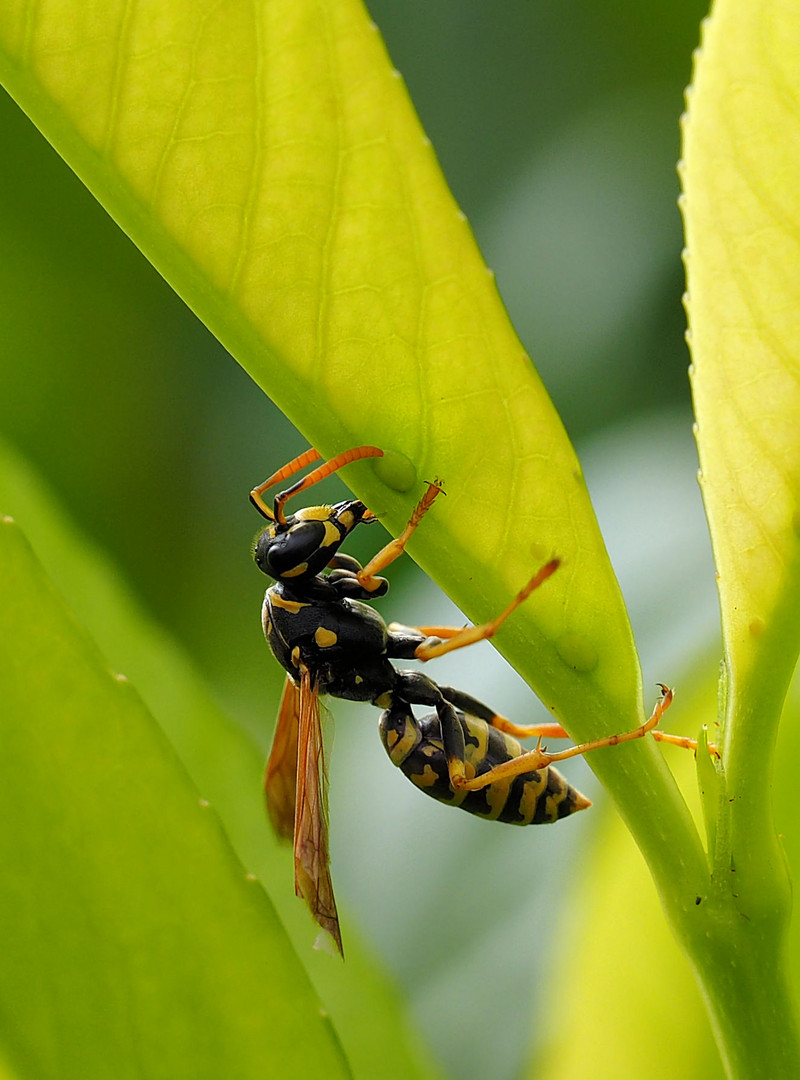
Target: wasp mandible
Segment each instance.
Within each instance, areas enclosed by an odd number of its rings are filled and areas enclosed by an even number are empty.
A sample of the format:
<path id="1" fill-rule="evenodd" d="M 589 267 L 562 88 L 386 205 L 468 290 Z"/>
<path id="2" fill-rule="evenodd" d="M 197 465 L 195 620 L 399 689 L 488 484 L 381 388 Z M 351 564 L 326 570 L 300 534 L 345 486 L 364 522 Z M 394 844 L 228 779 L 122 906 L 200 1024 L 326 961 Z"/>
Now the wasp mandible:
<path id="1" fill-rule="evenodd" d="M 278 834 L 294 840 L 295 889 L 342 954 L 341 935 L 329 867 L 326 780 L 319 700 L 321 694 L 370 703 L 382 709 L 380 735 L 390 759 L 424 793 L 482 817 L 520 825 L 552 822 L 590 806 L 590 801 L 567 782 L 552 763 L 640 737 L 656 727 L 673 696 L 665 686 L 650 719 L 639 728 L 550 753 L 541 746 L 542 737 L 567 737 L 559 724 L 519 727 L 464 691 L 439 685 L 422 672 L 396 669 L 392 660 L 428 660 L 492 636 L 512 613 L 560 567 L 555 556 L 538 570 L 500 615 L 485 624 L 461 628 L 388 625 L 368 602 L 385 595 L 390 583 L 378 574 L 401 554 L 418 525 L 444 488 L 440 481 L 429 482 L 402 534 L 388 543 L 364 566 L 338 549 L 355 527 L 378 520 L 359 499 L 308 507 L 287 515 L 286 502 L 351 462 L 384 456 L 378 447 L 362 446 L 342 452 L 275 496 L 271 508 L 263 499 L 264 493 L 322 458 L 311 448 L 252 490 L 251 502 L 270 523 L 255 540 L 254 561 L 275 582 L 266 591 L 262 613 L 264 634 L 275 656 L 288 673 L 265 777 L 265 795 L 270 818 Z M 525 751 L 517 739 L 538 737 L 536 749 Z M 417 719 L 412 706 L 427 706 L 434 711 Z"/>

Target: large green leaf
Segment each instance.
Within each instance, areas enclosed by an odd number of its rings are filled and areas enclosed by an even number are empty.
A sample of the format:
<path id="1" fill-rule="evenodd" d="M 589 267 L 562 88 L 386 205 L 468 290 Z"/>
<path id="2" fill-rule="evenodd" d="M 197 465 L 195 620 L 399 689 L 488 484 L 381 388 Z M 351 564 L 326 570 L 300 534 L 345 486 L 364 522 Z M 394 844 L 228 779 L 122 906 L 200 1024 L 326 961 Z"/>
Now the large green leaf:
<path id="1" fill-rule="evenodd" d="M 710 998 L 732 1073 L 752 1071 L 755 1043 L 767 1044 L 775 1058 L 763 1067 L 772 1075 L 794 1075 L 798 1068 L 798 1026 L 783 964 L 785 932 L 791 906 L 791 890 L 769 796 L 775 741 L 785 693 L 800 649 L 800 562 L 798 496 L 800 473 L 800 327 L 796 314 L 800 297 L 800 144 L 797 139 L 796 98 L 800 75 L 800 11 L 778 0 L 753 5 L 744 0 L 718 0 L 706 25 L 685 118 L 683 179 L 692 375 L 703 493 L 717 566 L 726 662 L 720 712 L 724 772 L 717 795 L 711 799 L 710 901 L 719 933 L 717 939 L 697 933 L 692 949 L 702 968 L 716 967 L 722 980 Z M 746 961 L 734 970 L 729 966 L 732 948 Z"/>
<path id="2" fill-rule="evenodd" d="M 794 100 L 800 75 L 800 10 L 778 1 L 754 5 L 730 0 L 716 4 L 700 51 L 685 125 L 684 208 L 687 238 L 688 305 L 693 363 L 692 374 L 702 486 L 717 564 L 729 683 L 729 741 L 744 737 L 740 702 L 746 697 L 761 714 L 752 741 L 746 741 L 728 770 L 749 769 L 754 741 L 773 740 L 782 696 L 800 647 L 800 627 L 796 615 L 800 592 L 800 563 L 798 489 L 800 482 L 800 323 L 796 317 L 800 285 L 800 160 Z"/>
<path id="3" fill-rule="evenodd" d="M 0 684 L 3 702 L 0 801 L 0 910 L 0 1046 L 20 1075 L 52 1078 L 261 1076 L 274 1067 L 286 1075 L 349 1076 L 340 1047 L 273 910 L 256 879 L 249 880 L 221 828 L 130 684 L 115 676 L 84 631 L 76 625 L 12 519 L 4 518 L 0 527 Z"/>
<path id="4" fill-rule="evenodd" d="M 684 204 L 687 238 L 688 301 L 701 480 L 717 565 L 727 667 L 723 740 L 730 793 L 735 796 L 729 837 L 740 871 L 752 863 L 751 889 L 747 901 L 751 918 L 762 905 L 778 918 L 789 903 L 788 886 L 778 889 L 782 860 L 771 823 L 771 807 L 751 780 L 755 762 L 768 773 L 784 694 L 800 648 L 800 627 L 796 615 L 800 594 L 798 487 L 800 480 L 800 327 L 796 315 L 800 284 L 800 248 L 796 229 L 800 218 L 800 150 L 796 138 L 796 115 L 788 89 L 800 78 L 800 13 L 783 3 L 750 4 L 730 0 L 718 4 L 706 28 L 685 124 Z"/>
<path id="5" fill-rule="evenodd" d="M 635 726 L 643 718 L 640 672 L 627 617 L 596 523 L 578 463 L 565 433 L 511 326 L 463 217 L 453 202 L 405 93 L 362 6 L 354 0 L 268 0 L 199 6 L 186 0 L 118 8 L 63 0 L 44 11 L 18 0 L 0 11 L 0 71 L 10 91 L 126 230 L 262 386 L 324 453 L 365 441 L 379 444 L 407 466 L 374 473 L 366 464 L 353 471 L 352 483 L 395 532 L 403 525 L 425 478 L 444 477 L 448 490 L 414 540 L 413 553 L 474 619 L 494 615 L 552 552 L 563 558 L 563 567 L 499 635 L 498 643 L 552 710 L 581 738 Z M 663 881 L 680 882 L 703 866 L 696 835 L 656 750 L 642 743 L 593 758 L 593 767 L 606 779 Z M 665 806 L 684 842 L 666 839 Z"/>
<path id="6" fill-rule="evenodd" d="M 796 617 L 800 588 L 798 492 L 800 485 L 800 325 L 796 313 L 800 288 L 800 184 L 800 154 L 794 98 L 800 78 L 800 12 L 788 3 L 772 3 L 718 2 L 706 28 L 684 125 L 683 210 L 687 228 L 688 303 L 693 363 L 692 378 L 703 491 L 719 575 L 719 587 L 732 690 L 751 694 L 766 675 L 771 684 L 780 666 L 794 666 L 800 640 L 800 625 Z"/>

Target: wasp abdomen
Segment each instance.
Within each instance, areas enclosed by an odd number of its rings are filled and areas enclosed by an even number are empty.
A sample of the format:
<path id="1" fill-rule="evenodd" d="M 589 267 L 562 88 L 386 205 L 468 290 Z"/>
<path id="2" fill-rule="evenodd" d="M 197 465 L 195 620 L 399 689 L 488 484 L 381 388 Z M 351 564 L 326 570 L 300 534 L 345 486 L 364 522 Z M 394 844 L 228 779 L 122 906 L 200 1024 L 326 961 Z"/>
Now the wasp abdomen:
<path id="1" fill-rule="evenodd" d="M 438 800 L 484 818 L 518 825 L 539 824 L 554 822 L 590 805 L 589 801 L 568 782 L 552 765 L 518 775 L 509 780 L 499 780 L 479 790 L 455 792 L 450 784 L 448 767 L 437 713 L 431 713 L 418 720 L 407 714 L 401 717 L 388 711 L 381 718 L 381 738 L 392 761 L 421 790 Z M 469 717 L 459 711 L 457 715 L 464 734 L 467 777 L 482 775 L 501 763 L 521 757 L 526 751 L 516 739 L 479 719 Z"/>

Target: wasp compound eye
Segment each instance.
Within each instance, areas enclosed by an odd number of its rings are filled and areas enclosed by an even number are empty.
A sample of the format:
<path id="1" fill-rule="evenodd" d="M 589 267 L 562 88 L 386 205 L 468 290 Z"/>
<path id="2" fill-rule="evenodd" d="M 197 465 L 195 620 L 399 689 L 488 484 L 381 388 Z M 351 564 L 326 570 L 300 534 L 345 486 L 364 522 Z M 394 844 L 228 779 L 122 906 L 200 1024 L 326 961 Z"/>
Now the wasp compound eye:
<path id="1" fill-rule="evenodd" d="M 333 553 L 323 521 L 301 521 L 284 530 L 273 527 L 263 531 L 257 539 L 254 554 L 256 563 L 263 572 L 275 579 L 298 579 L 316 575 L 327 565 Z"/>

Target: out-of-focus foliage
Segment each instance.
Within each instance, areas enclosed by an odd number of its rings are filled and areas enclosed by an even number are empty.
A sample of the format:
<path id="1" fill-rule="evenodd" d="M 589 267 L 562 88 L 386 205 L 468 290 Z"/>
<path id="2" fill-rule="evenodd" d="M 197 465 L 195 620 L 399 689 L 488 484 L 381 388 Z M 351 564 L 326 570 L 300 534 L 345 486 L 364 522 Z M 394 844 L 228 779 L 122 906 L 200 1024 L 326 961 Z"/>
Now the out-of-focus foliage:
<path id="1" fill-rule="evenodd" d="M 254 878 L 249 881 L 214 813 L 207 810 L 176 753 L 128 680 L 113 673 L 89 636 L 74 622 L 14 519 L 0 521 L 0 589 L 2 593 L 0 683 L 3 689 L 3 751 L 2 818 L 8 824 L 0 838 L 4 882 L 0 894 L 3 977 L 0 992 L 3 1047 L 19 1075 L 56 1077 L 188 1075 L 212 1078 L 228 1073 L 254 1077 L 276 1068 L 290 1075 L 351 1076 L 340 1042 L 324 1016 L 276 914 Z"/>

